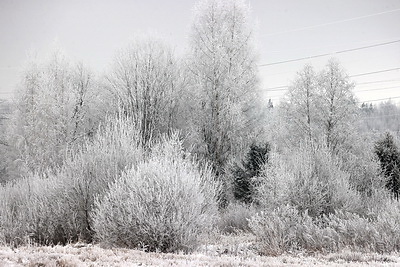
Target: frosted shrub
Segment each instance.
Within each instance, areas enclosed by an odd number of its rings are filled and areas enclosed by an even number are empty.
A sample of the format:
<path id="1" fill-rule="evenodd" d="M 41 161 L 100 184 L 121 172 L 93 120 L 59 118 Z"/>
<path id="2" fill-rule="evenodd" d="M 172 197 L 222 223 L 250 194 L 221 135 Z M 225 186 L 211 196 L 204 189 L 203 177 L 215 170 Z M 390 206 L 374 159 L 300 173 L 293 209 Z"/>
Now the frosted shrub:
<path id="1" fill-rule="evenodd" d="M 301 213 L 307 211 L 310 216 L 315 217 L 334 212 L 336 210 L 342 210 L 355 212 L 359 212 L 362 207 L 361 198 L 357 192 L 350 184 L 348 174 L 340 169 L 341 163 L 334 157 L 326 149 L 322 148 L 314 151 L 306 147 L 293 152 L 285 157 L 277 155 L 273 155 L 271 164 L 267 165 L 262 175 L 258 179 L 260 184 L 257 195 L 258 201 L 262 205 L 264 209 L 272 210 L 282 205 L 289 204 L 297 208 Z"/>
<path id="2" fill-rule="evenodd" d="M 62 237 L 56 230 L 58 224 L 59 214 L 69 212 L 60 206 L 61 203 L 58 195 L 62 190 L 62 183 L 54 179 L 45 179 L 41 178 L 36 175 L 33 175 L 26 179 L 21 179 L 13 183 L 9 183 L 0 189 L 1 202 L 0 203 L 0 242 L 14 245 L 18 245 L 33 241 L 46 244 L 55 243 L 54 240 L 60 241 L 66 237 L 63 233 Z"/>
<path id="3" fill-rule="evenodd" d="M 224 233 L 232 233 L 249 232 L 250 230 L 248 223 L 248 221 L 256 212 L 256 208 L 255 206 L 242 203 L 238 202 L 230 202 L 226 208 L 221 211 L 218 226 L 220 230 Z"/>
<path id="4" fill-rule="evenodd" d="M 29 216 L 26 213 L 26 205 L 29 198 L 29 188 L 27 180 L 23 179 L 15 183 L 9 183 L 3 186 L 0 185 L 0 243 L 17 245 L 23 242 L 26 237 L 27 231 L 27 221 L 29 220 Z"/>
<path id="5" fill-rule="evenodd" d="M 277 208 L 288 204 L 289 200 L 289 185 L 292 178 L 291 174 L 286 170 L 287 166 L 286 162 L 281 158 L 282 157 L 275 152 L 270 154 L 270 162 L 265 165 L 260 176 L 255 178 L 255 182 L 257 185 L 256 195 L 255 199 L 262 209 L 271 211 Z"/>
<path id="6" fill-rule="evenodd" d="M 107 125 L 100 129 L 97 135 L 91 140 L 87 139 L 83 146 L 66 160 L 62 167 L 55 171 L 45 172 L 40 175 L 33 175 L 0 188 L 0 242 L 18 244 L 22 244 L 31 241 L 42 244 L 62 244 L 80 239 L 91 241 L 93 234 L 91 213 L 94 206 L 94 199 L 105 194 L 109 185 L 115 181 L 124 170 L 134 168 L 143 158 L 141 140 L 134 125 L 121 117 L 110 120 Z"/>
<path id="7" fill-rule="evenodd" d="M 97 200 L 94 215 L 94 224 L 95 236 L 98 241 L 111 245 L 135 248 L 140 247 L 145 248 L 149 251 L 171 252 L 180 250 L 189 251 L 195 247 L 199 234 L 210 229 L 217 214 L 217 197 L 219 188 L 214 179 L 211 170 L 207 168 L 199 169 L 198 165 L 188 158 L 184 159 L 181 144 L 175 137 L 154 147 L 149 159 L 135 168 L 128 170 L 111 186 L 110 190 L 104 197 Z"/>
<path id="8" fill-rule="evenodd" d="M 340 248 L 349 247 L 354 251 L 371 252 L 386 253 L 400 250 L 400 230 L 399 225 L 400 215 L 400 208 L 398 203 L 387 203 L 388 207 L 372 217 L 362 217 L 356 214 L 341 212 L 328 216 L 325 220 L 325 225 L 336 232 L 339 237 L 339 241 L 338 245 Z"/>
<path id="9" fill-rule="evenodd" d="M 108 186 L 116 180 L 124 170 L 129 169 L 137 165 L 143 158 L 143 154 L 139 132 L 131 121 L 121 116 L 114 118 L 109 118 L 107 123 L 104 127 L 100 128 L 96 136 L 91 140 L 88 139 L 81 148 L 67 159 L 63 166 L 56 175 L 55 179 L 63 181 L 64 185 L 63 189 L 59 193 L 62 197 L 60 200 L 65 209 L 74 211 L 72 215 L 67 212 L 60 214 L 62 223 L 59 227 L 63 231 L 68 231 L 72 225 L 76 228 L 77 234 L 69 238 L 75 239 L 79 238 L 88 241 L 92 241 L 93 231 L 91 213 L 93 209 L 95 197 L 103 195 L 108 190 Z"/>
<path id="10" fill-rule="evenodd" d="M 144 153 L 142 147 L 140 132 L 130 120 L 120 116 L 114 119 L 109 119 L 107 125 L 100 129 L 94 140 L 87 140 L 83 147 L 66 161 L 61 171 L 57 175 L 57 179 L 67 182 L 67 186 L 64 191 L 64 200 L 68 208 L 74 210 L 75 216 L 64 219 L 78 226 L 81 238 L 91 241 L 93 234 L 91 212 L 93 209 L 95 197 L 104 195 L 108 188 L 109 184 L 113 183 L 120 175 L 124 171 L 136 167 L 138 163 L 142 161 Z"/>
<path id="11" fill-rule="evenodd" d="M 314 152 L 305 151 L 294 156 L 295 163 L 292 170 L 294 177 L 290 190 L 291 193 L 290 198 L 292 205 L 298 207 L 301 212 L 307 210 L 310 216 L 314 217 L 326 214 L 332 213 L 336 210 L 357 211 L 361 208 L 361 204 L 360 197 L 354 189 L 350 186 L 348 174 L 340 169 L 340 162 L 331 155 L 328 150 L 320 149 Z"/>
<path id="12" fill-rule="evenodd" d="M 314 252 L 337 252 L 346 249 L 351 249 L 352 251 L 367 252 L 389 253 L 400 250 L 400 230 L 398 222 L 400 221 L 400 204 L 393 202 L 388 204 L 387 208 L 376 214 L 372 214 L 368 217 L 363 216 L 353 213 L 338 211 L 329 215 L 325 215 L 320 218 L 312 218 L 306 212 L 300 213 L 295 209 L 289 206 L 277 209 L 271 212 L 265 212 L 258 214 L 251 219 L 249 223 L 251 229 L 257 237 L 257 245 L 260 253 L 267 255 L 277 255 L 289 251 L 299 250 L 311 253 Z"/>
<path id="13" fill-rule="evenodd" d="M 258 249 L 261 254 L 266 255 L 272 255 L 274 256 L 279 255 L 288 250 L 294 245 L 295 227 L 299 221 L 299 215 L 297 210 L 289 206 L 286 206 L 270 212 L 261 212 L 250 219 L 249 226 L 257 238 Z"/>

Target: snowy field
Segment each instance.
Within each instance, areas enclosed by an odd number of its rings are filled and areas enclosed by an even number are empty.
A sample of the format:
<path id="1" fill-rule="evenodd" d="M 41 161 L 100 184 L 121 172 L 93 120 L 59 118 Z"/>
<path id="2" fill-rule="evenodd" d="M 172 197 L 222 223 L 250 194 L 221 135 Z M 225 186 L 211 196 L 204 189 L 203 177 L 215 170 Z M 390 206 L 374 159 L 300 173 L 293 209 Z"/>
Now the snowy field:
<path id="1" fill-rule="evenodd" d="M 0 267 L 17 266 L 40 266 L 44 267 L 63 266 L 144 266 L 366 266 L 400 266 L 400 254 L 385 255 L 369 253 L 365 254 L 347 251 L 341 253 L 308 255 L 300 253 L 286 254 L 275 257 L 258 256 L 255 252 L 248 236 L 220 236 L 213 242 L 199 247 L 196 252 L 188 255 L 164 253 L 148 253 L 138 250 L 115 248 L 103 248 L 98 245 L 88 245 L 81 243 L 72 244 L 65 246 L 44 247 L 40 246 L 26 246 L 15 249 L 7 247 L 0 247 Z"/>
<path id="2" fill-rule="evenodd" d="M 103 249 L 98 246 L 87 246 L 78 248 L 73 246 L 57 246 L 53 247 L 22 247 L 14 250 L 10 248 L 4 247 L 0 248 L 0 267 L 25 266 L 41 266 L 45 267 L 56 266 L 168 266 L 363 266 L 367 265 L 374 266 L 400 266 L 400 259 L 399 255 L 362 254 L 350 252 L 338 254 L 318 255 L 313 257 L 300 255 L 296 256 L 288 255 L 273 257 L 229 255 L 230 254 L 218 255 L 197 253 L 189 255 L 154 253 L 148 253 L 137 250 L 121 249 Z"/>

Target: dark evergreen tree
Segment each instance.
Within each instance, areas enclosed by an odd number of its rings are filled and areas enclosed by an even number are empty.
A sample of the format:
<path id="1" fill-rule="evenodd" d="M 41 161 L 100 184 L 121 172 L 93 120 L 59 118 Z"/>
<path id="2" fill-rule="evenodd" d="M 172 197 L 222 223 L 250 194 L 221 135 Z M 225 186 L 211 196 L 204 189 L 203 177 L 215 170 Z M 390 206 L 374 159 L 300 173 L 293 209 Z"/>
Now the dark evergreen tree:
<path id="1" fill-rule="evenodd" d="M 253 200 L 254 189 L 254 185 L 251 178 L 259 176 L 265 163 L 267 163 L 270 150 L 270 145 L 267 143 L 260 145 L 253 143 L 241 164 L 236 164 L 233 169 L 232 173 L 234 178 L 233 183 L 233 192 L 235 199 L 236 199 L 245 203 L 251 203 Z"/>
<path id="2" fill-rule="evenodd" d="M 375 145 L 375 152 L 379 159 L 381 168 L 384 175 L 387 179 L 386 186 L 394 195 L 398 200 L 400 192 L 400 154 L 391 134 L 386 133 L 385 137 L 379 141 Z"/>
<path id="3" fill-rule="evenodd" d="M 274 108 L 274 107 L 273 103 L 271 99 L 268 100 L 267 108 L 270 109 Z"/>

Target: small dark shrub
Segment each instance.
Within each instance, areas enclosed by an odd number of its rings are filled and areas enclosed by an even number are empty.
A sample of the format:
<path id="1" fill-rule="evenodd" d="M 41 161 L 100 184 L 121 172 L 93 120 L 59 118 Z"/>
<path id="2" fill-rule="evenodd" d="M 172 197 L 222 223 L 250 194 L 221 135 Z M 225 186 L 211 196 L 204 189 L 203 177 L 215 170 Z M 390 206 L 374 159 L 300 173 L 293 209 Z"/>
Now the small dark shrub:
<path id="1" fill-rule="evenodd" d="M 387 179 L 386 186 L 394 195 L 398 200 L 400 192 L 400 154 L 396 145 L 393 140 L 393 136 L 388 133 L 386 133 L 385 137 L 379 141 L 375 145 L 375 152 L 379 159 L 382 171 L 384 175 Z"/>
<path id="2" fill-rule="evenodd" d="M 245 203 L 249 203 L 253 202 L 254 192 L 254 184 L 252 180 L 255 177 L 259 176 L 265 163 L 268 162 L 268 157 L 270 150 L 270 146 L 268 142 L 262 145 L 258 145 L 254 143 L 250 147 L 249 151 L 246 156 L 244 160 L 239 164 L 235 164 L 232 171 L 233 177 L 233 192 L 235 199 L 236 199 Z"/>

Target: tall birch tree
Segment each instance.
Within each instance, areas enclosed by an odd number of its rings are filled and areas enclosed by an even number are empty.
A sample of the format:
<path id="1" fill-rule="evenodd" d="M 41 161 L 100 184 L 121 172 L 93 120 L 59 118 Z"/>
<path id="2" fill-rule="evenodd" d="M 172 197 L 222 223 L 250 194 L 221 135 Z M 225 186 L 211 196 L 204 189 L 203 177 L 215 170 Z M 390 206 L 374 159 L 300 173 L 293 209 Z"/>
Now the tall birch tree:
<path id="1" fill-rule="evenodd" d="M 191 54 L 189 69 L 192 79 L 193 115 L 192 120 L 200 153 L 213 164 L 214 171 L 218 175 L 223 174 L 227 161 L 240 147 L 250 130 L 252 125 L 251 114 L 254 110 L 255 96 L 255 89 L 258 83 L 256 61 L 253 44 L 253 35 L 249 21 L 249 8 L 243 1 L 235 0 L 206 0 L 200 2 L 195 8 L 194 20 L 192 25 L 190 38 Z"/>

